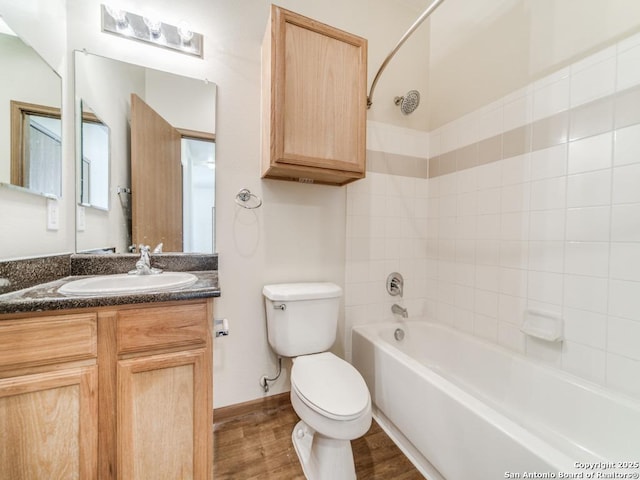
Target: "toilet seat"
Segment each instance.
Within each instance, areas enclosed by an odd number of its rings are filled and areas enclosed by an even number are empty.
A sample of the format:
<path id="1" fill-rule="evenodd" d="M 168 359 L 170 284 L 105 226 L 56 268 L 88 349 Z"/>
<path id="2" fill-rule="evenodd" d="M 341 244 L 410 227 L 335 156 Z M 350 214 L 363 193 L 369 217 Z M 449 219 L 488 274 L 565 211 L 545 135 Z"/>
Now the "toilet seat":
<path id="1" fill-rule="evenodd" d="M 302 356 L 295 358 L 291 374 L 291 386 L 303 402 L 311 409 L 328 418 L 345 421 L 357 418 L 370 409 L 370 397 L 368 389 L 361 375 L 352 365 L 329 352 Z"/>

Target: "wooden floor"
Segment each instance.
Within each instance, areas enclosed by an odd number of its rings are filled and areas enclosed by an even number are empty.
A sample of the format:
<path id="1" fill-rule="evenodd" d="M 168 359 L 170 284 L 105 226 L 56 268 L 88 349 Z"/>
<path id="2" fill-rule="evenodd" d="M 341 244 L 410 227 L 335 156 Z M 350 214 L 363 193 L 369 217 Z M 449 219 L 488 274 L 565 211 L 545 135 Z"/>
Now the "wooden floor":
<path id="1" fill-rule="evenodd" d="M 290 403 L 282 400 L 275 404 L 258 406 L 251 411 L 215 420 L 218 415 L 214 414 L 214 480 L 248 480 L 252 479 L 283 480 L 305 479 L 291 440 L 291 434 L 298 419 Z M 352 442 L 357 476 L 359 480 L 369 479 L 420 480 L 425 479 L 409 461 L 374 420 L 368 434 Z"/>

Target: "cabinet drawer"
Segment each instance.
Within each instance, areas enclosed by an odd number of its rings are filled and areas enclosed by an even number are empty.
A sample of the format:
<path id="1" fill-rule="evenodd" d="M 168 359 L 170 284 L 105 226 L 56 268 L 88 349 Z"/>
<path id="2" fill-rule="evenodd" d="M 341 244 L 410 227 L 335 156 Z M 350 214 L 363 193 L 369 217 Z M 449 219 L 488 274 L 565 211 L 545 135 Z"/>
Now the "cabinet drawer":
<path id="1" fill-rule="evenodd" d="M 118 311 L 116 336 L 118 354 L 140 352 L 165 348 L 192 346 L 204 346 L 207 342 L 208 328 L 207 305 L 203 303 L 187 305 L 180 305 L 169 307 L 152 307 L 129 309 Z"/>
<path id="2" fill-rule="evenodd" d="M 97 357 L 97 317 L 95 313 L 47 316 L 30 319 L 10 320 L 0 322 L 0 368 L 19 366 L 23 367 L 45 365 L 52 363 L 89 359 Z"/>

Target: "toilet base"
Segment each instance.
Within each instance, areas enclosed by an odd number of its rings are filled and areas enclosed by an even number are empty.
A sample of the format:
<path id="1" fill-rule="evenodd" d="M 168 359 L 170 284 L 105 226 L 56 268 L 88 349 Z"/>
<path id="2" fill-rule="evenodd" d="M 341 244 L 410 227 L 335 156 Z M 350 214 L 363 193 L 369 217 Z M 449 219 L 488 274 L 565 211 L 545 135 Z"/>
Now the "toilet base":
<path id="1" fill-rule="evenodd" d="M 300 420 L 294 428 L 292 435 L 292 441 L 304 473 L 307 480 L 356 480 L 355 468 L 350 440 L 341 440 L 329 438 L 315 431 L 304 422 Z"/>

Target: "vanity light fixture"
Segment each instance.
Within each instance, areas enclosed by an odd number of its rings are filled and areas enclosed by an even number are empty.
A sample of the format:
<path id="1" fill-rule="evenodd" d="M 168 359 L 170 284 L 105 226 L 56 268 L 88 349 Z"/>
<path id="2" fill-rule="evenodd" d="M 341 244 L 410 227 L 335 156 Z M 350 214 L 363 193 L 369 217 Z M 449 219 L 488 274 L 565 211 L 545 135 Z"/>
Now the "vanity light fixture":
<path id="1" fill-rule="evenodd" d="M 162 22 L 155 16 L 143 16 L 122 10 L 116 7 L 102 4 L 101 8 L 102 22 L 102 31 L 127 38 L 144 42 L 201 58 L 203 57 L 203 35 L 192 31 L 188 23 L 182 20 L 177 26 Z"/>

